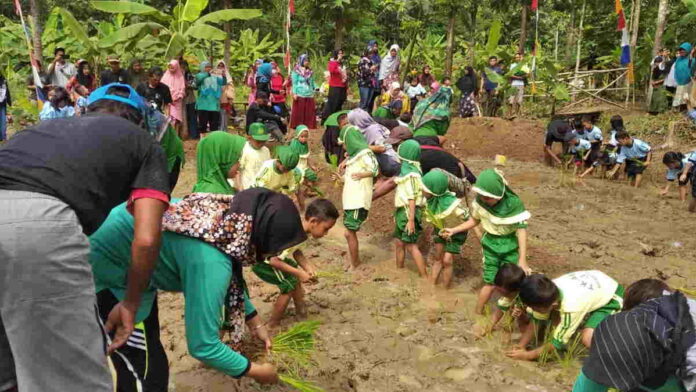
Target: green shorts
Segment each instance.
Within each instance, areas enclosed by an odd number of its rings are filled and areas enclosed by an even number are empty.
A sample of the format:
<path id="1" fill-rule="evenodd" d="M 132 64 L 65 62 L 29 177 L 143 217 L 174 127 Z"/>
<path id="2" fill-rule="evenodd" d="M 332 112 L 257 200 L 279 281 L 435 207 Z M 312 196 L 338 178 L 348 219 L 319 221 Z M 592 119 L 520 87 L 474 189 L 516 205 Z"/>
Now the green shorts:
<path id="1" fill-rule="evenodd" d="M 509 263 L 518 264 L 519 260 L 519 247 L 516 232 L 503 236 L 498 236 L 488 233 L 484 233 L 481 243 L 483 254 L 483 279 L 485 284 L 493 285 L 496 276 L 500 267 L 504 264 Z"/>
<path id="2" fill-rule="evenodd" d="M 259 278 L 265 282 L 278 286 L 280 290 L 281 294 L 286 294 L 294 290 L 299 282 L 297 277 L 294 276 L 281 271 L 264 262 L 257 262 L 252 266 L 252 270 Z M 286 258 L 282 261 L 294 267 L 298 267 L 298 264 L 292 259 Z"/>
<path id="3" fill-rule="evenodd" d="M 353 231 L 359 231 L 362 225 L 366 220 L 368 216 L 369 211 L 363 208 L 352 210 L 344 210 L 344 218 L 343 222 L 346 229 Z"/>
<path id="4" fill-rule="evenodd" d="M 622 285 L 618 285 L 615 295 L 610 302 L 609 302 L 604 306 L 590 313 L 585 323 L 584 324 L 584 328 L 589 328 L 596 329 L 599 324 L 605 319 L 609 316 L 618 312 L 622 310 L 623 304 L 624 288 Z"/>
<path id="5" fill-rule="evenodd" d="M 422 231 L 422 209 L 419 207 L 416 208 L 415 225 L 415 232 L 412 234 L 406 234 L 406 227 L 408 222 L 408 218 L 406 208 L 400 206 L 395 212 L 394 216 L 395 220 L 395 229 L 393 235 L 396 238 L 405 243 L 410 244 L 416 243 Z"/>
<path id="6" fill-rule="evenodd" d="M 433 235 L 433 242 L 440 244 L 445 244 L 445 252 L 452 254 L 461 254 L 461 248 L 464 244 L 468 236 L 468 232 L 464 232 L 455 235 L 450 238 L 450 240 L 446 240 L 438 235 Z"/>

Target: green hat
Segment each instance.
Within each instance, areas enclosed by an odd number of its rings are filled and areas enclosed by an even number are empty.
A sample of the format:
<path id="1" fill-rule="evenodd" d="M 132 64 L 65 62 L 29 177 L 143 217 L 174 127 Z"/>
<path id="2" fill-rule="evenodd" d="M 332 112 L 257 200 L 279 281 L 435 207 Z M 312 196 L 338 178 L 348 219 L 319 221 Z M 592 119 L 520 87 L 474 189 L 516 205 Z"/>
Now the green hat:
<path id="1" fill-rule="evenodd" d="M 279 146 L 276 151 L 278 159 L 283 166 L 289 171 L 291 171 L 296 168 L 299 161 L 299 154 L 289 146 Z"/>
<path id="2" fill-rule="evenodd" d="M 422 174 L 420 164 L 421 152 L 421 148 L 419 143 L 412 139 L 410 139 L 399 145 L 398 154 L 401 161 L 401 167 L 400 176 L 404 177 L 412 173 Z"/>
<path id="3" fill-rule="evenodd" d="M 350 110 L 345 110 L 334 113 L 327 118 L 324 123 L 324 126 L 338 126 L 338 119 L 341 115 L 346 114 L 350 112 Z"/>
<path id="4" fill-rule="evenodd" d="M 428 210 L 439 218 L 445 218 L 455 208 L 459 205 L 459 200 L 453 192 L 449 191 L 449 179 L 445 173 L 439 170 L 432 170 L 422 177 L 423 187 L 423 191 L 432 195 L 427 202 Z"/>
<path id="5" fill-rule="evenodd" d="M 478 195 L 475 202 L 492 214 L 491 221 L 495 224 L 511 224 L 523 222 L 529 219 L 531 215 L 525 208 L 521 200 L 509 187 L 505 179 L 500 171 L 493 169 L 488 169 L 481 172 L 478 177 L 473 189 Z M 491 206 L 481 200 L 481 196 L 487 197 L 499 200 L 497 204 Z"/>
<path id="6" fill-rule="evenodd" d="M 260 141 L 268 141 L 270 137 L 269 133 L 264 123 L 255 122 L 257 123 L 251 123 L 248 134 L 255 140 Z"/>

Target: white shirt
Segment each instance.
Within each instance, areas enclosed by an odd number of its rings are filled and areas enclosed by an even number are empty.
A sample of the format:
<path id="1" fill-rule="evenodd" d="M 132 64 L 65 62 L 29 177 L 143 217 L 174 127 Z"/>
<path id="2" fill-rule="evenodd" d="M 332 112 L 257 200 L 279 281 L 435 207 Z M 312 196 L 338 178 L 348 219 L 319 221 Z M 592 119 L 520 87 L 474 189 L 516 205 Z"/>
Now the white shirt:
<path id="1" fill-rule="evenodd" d="M 63 64 L 56 62 L 53 72 L 51 75 L 51 85 L 56 86 L 65 87 L 67 84 L 70 78 L 76 74 L 76 67 L 71 63 L 67 61 Z"/>
<path id="2" fill-rule="evenodd" d="M 263 163 L 271 159 L 270 150 L 264 146 L 258 150 L 253 148 L 249 142 L 247 142 L 244 147 L 242 153 L 239 163 L 240 164 L 239 169 L 241 176 L 243 190 L 252 187 L 256 181 L 256 177 L 262 167 Z"/>

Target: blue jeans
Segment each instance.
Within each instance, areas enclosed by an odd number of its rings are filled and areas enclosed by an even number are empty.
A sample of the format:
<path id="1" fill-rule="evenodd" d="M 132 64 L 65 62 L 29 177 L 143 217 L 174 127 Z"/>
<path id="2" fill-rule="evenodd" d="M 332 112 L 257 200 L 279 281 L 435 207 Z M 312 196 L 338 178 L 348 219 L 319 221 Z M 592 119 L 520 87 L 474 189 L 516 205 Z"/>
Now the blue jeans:
<path id="1" fill-rule="evenodd" d="M 360 108 L 369 112 L 371 112 L 370 108 L 370 104 L 373 91 L 374 90 L 370 87 L 359 87 L 360 99 L 359 108 Z"/>
<path id="2" fill-rule="evenodd" d="M 0 105 L 0 141 L 6 140 L 7 138 L 6 131 L 7 127 L 6 118 L 7 110 L 7 106 L 5 105 Z"/>

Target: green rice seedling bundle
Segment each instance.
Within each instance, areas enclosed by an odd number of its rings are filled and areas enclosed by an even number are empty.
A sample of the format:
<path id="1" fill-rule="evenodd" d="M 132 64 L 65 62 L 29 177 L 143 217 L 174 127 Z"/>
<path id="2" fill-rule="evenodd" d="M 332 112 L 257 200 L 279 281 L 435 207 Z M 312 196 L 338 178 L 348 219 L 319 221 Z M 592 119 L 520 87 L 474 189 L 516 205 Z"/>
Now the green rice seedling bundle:
<path id="1" fill-rule="evenodd" d="M 696 298 L 696 290 L 692 290 L 684 288 L 678 288 L 677 290 L 681 292 L 687 296 Z"/>
<path id="2" fill-rule="evenodd" d="M 320 325 L 320 321 L 305 321 L 296 324 L 290 329 L 273 337 L 272 355 L 278 365 L 290 369 L 307 368 L 311 366 L 312 362 L 311 357 L 315 347 L 315 341 L 314 336 L 316 331 Z"/>
<path id="3" fill-rule="evenodd" d="M 325 392 L 325 390 L 317 386 L 313 383 L 299 378 L 295 375 L 290 373 L 280 374 L 279 377 L 282 382 L 292 387 L 301 392 Z"/>

